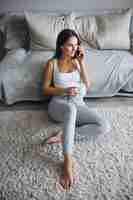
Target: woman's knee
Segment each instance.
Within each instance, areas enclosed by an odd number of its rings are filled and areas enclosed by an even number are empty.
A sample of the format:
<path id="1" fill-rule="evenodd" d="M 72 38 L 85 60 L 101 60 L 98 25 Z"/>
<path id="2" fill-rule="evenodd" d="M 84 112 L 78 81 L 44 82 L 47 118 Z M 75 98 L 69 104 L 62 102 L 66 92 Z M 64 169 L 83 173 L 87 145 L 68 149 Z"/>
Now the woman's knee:
<path id="1" fill-rule="evenodd" d="M 110 132 L 111 130 L 111 125 L 107 119 L 102 119 L 100 124 L 100 128 L 102 132 Z"/>
<path id="2" fill-rule="evenodd" d="M 65 107 L 65 113 L 69 115 L 70 116 L 75 116 L 77 112 L 77 108 L 76 108 L 75 104 L 71 103 L 68 103 Z"/>

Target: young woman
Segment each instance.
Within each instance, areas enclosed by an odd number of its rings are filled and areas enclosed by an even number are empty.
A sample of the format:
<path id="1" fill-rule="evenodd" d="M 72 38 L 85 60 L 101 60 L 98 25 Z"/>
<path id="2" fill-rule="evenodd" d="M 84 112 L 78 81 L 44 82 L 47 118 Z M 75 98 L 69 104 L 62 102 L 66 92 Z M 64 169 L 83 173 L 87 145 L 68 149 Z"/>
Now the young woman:
<path id="1" fill-rule="evenodd" d="M 56 52 L 55 56 L 48 61 L 45 67 L 44 79 L 43 88 L 44 95 L 52 95 L 48 108 L 48 113 L 51 118 L 59 122 L 63 122 L 63 132 L 57 134 L 57 135 L 50 138 L 49 139 L 48 143 L 62 142 L 63 146 L 64 164 L 63 176 L 61 179 L 61 184 L 64 189 L 69 189 L 73 185 L 75 178 L 73 172 L 74 163 L 73 160 L 73 153 L 75 130 L 76 125 L 88 125 L 92 128 L 87 130 L 90 131 L 90 130 L 95 133 L 96 131 L 100 132 L 109 131 L 109 125 L 107 121 L 100 116 L 95 112 L 89 109 L 89 108 L 85 103 L 83 99 L 87 91 L 91 87 L 91 83 L 87 76 L 86 68 L 84 58 L 84 50 L 80 43 L 79 37 L 74 30 L 68 29 L 63 29 L 58 35 L 56 43 Z"/>

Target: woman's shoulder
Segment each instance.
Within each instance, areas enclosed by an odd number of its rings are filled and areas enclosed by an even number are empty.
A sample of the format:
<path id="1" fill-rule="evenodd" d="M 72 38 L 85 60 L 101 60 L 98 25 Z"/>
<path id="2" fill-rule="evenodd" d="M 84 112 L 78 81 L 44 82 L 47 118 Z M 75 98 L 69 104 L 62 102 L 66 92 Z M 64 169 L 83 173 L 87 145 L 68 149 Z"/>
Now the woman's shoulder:
<path id="1" fill-rule="evenodd" d="M 47 60 L 46 65 L 51 67 L 52 69 L 56 60 L 55 58 L 51 58 Z"/>
<path id="2" fill-rule="evenodd" d="M 47 64 L 51 64 L 50 65 L 54 63 L 55 58 L 50 58 L 47 60 Z"/>

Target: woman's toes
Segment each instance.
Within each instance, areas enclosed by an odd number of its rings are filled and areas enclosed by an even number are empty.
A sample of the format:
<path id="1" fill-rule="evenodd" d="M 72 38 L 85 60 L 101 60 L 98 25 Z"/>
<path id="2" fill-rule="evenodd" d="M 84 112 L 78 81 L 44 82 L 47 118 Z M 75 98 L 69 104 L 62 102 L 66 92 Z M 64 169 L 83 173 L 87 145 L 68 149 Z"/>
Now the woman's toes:
<path id="1" fill-rule="evenodd" d="M 68 190 L 69 190 L 72 185 L 72 181 L 71 181 L 66 177 L 67 178 L 61 177 L 60 184 L 63 188 L 63 189 Z"/>
<path id="2" fill-rule="evenodd" d="M 60 180 L 60 184 L 63 188 L 64 190 L 65 188 L 65 181 L 63 177 L 61 177 Z"/>
<path id="3" fill-rule="evenodd" d="M 48 138 L 46 143 L 49 144 L 53 144 L 58 143 L 56 144 L 63 143 L 63 138 L 61 133 L 63 132 L 61 131 L 59 131 L 55 134 L 54 134 Z"/>

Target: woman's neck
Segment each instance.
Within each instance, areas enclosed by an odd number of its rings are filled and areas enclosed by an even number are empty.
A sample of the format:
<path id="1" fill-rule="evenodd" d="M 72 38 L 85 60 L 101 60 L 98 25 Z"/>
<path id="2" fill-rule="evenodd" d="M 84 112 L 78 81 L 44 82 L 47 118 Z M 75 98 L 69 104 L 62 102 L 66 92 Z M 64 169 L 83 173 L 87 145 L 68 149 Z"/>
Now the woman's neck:
<path id="1" fill-rule="evenodd" d="M 72 63 L 72 58 L 70 57 L 66 57 L 59 59 L 59 62 L 63 63 L 64 65 L 67 64 L 65 65 Z"/>
<path id="2" fill-rule="evenodd" d="M 58 59 L 57 63 L 58 61 L 58 65 L 60 69 L 60 71 L 66 72 L 70 72 L 73 71 L 73 67 L 74 65 L 72 61 L 72 59 L 70 56 L 69 58 L 68 57 L 64 58 Z"/>

